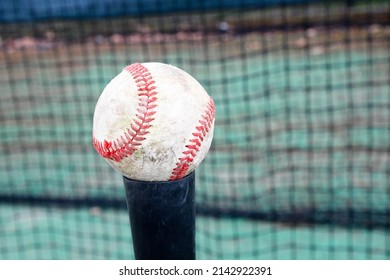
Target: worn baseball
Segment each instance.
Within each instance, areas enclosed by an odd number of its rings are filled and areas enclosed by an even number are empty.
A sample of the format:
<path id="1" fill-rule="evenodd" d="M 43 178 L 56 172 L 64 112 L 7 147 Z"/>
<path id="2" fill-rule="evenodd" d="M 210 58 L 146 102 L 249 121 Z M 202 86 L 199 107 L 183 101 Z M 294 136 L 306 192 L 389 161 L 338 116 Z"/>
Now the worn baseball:
<path id="1" fill-rule="evenodd" d="M 215 108 L 213 100 L 199 83 L 191 75 L 176 67 L 161 63 L 151 62 L 149 63 L 136 63 L 128 66 L 105 87 L 97 102 L 93 119 L 93 144 L 97 152 L 115 169 L 130 179 L 145 181 L 171 181 L 180 179 L 193 171 L 205 157 L 210 147 L 213 137 Z"/>

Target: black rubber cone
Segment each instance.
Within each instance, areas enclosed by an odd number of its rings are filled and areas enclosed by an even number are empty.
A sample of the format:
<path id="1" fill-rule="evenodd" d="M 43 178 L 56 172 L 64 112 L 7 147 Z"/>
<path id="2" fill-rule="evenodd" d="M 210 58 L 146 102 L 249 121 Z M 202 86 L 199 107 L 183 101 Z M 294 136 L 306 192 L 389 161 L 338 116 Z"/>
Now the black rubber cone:
<path id="1" fill-rule="evenodd" d="M 158 182 L 137 181 L 123 177 L 132 234 L 135 258 L 139 260 L 191 260 L 195 259 L 195 171 L 178 181 Z"/>

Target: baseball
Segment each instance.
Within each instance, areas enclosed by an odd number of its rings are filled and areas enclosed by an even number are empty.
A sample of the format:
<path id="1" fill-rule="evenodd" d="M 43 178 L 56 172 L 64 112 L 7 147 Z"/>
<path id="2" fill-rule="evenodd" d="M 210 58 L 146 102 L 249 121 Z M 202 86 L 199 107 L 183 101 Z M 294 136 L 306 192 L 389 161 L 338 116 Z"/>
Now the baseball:
<path id="1" fill-rule="evenodd" d="M 213 136 L 215 118 L 215 108 L 213 100 L 199 83 L 191 75 L 176 67 L 162 63 L 151 62 L 130 64 L 124 70 L 109 82 L 98 99 L 94 113 L 92 138 L 95 149 L 115 169 L 130 179 L 145 181 L 171 181 L 180 179 L 193 171 L 205 157 L 210 147 Z"/>

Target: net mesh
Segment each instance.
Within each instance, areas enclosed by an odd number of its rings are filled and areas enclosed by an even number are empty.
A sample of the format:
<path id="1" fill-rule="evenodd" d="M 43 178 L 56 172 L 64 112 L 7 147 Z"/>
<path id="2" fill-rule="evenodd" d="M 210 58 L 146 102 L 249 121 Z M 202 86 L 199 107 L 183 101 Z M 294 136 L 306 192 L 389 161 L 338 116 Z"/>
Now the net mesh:
<path id="1" fill-rule="evenodd" d="M 213 98 L 217 109 L 215 135 L 209 154 L 197 170 L 197 258 L 202 259 L 385 259 L 390 257 L 390 125 L 390 4 L 386 1 L 242 1 L 197 1 L 196 5 L 191 1 L 94 1 L 94 6 L 88 1 L 34 1 L 20 5 L 0 3 L 0 156 L 0 259 L 127 259 L 133 256 L 122 178 L 93 149 L 91 135 L 94 106 L 105 85 L 127 65 L 136 62 L 157 61 L 176 65 L 196 77 Z"/>

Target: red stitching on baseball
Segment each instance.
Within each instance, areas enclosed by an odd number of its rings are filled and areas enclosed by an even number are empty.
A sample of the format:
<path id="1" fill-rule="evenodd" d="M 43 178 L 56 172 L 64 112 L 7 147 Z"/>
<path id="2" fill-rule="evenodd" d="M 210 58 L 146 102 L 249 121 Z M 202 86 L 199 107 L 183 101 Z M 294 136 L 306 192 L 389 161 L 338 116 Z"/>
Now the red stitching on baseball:
<path id="1" fill-rule="evenodd" d="M 201 146 L 204 139 L 210 129 L 214 119 L 215 113 L 215 106 L 212 98 L 210 96 L 210 100 L 202 117 L 199 121 L 200 126 L 196 126 L 196 132 L 192 133 L 195 138 L 190 139 L 188 144 L 185 146 L 186 150 L 182 153 L 183 155 L 176 164 L 176 167 L 172 171 L 171 177 L 170 177 L 169 181 L 177 180 L 183 178 L 186 174 L 189 168 Z"/>
<path id="2" fill-rule="evenodd" d="M 134 153 L 141 144 L 142 141 L 146 139 L 145 135 L 149 133 L 148 129 L 151 127 L 151 123 L 154 119 L 152 116 L 157 112 L 152 110 L 158 106 L 155 103 L 157 99 L 157 93 L 155 83 L 148 69 L 139 63 L 135 63 L 124 68 L 125 71 L 129 72 L 135 81 L 138 89 L 138 94 L 139 106 L 133 122 L 125 133 L 113 141 L 99 141 L 93 136 L 93 144 L 98 153 L 105 158 L 113 160 L 118 162 L 124 158 L 129 156 Z"/>

